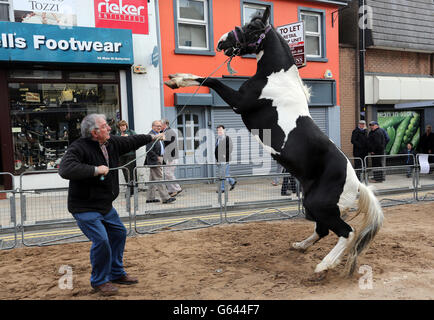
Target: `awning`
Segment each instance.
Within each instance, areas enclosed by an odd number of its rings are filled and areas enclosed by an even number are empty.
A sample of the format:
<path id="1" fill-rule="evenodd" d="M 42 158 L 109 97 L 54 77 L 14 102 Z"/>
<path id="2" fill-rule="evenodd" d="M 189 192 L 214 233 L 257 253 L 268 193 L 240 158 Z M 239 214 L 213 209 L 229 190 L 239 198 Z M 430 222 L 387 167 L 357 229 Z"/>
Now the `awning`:
<path id="1" fill-rule="evenodd" d="M 395 76 L 371 75 L 365 75 L 365 100 L 366 104 L 399 104 L 415 102 L 434 101 L 434 78 L 430 77 L 417 77 Z"/>
<path id="2" fill-rule="evenodd" d="M 413 108 L 430 107 L 434 107 L 434 101 L 424 101 L 420 102 L 404 103 L 399 104 L 395 104 L 395 109 L 406 109 Z"/>

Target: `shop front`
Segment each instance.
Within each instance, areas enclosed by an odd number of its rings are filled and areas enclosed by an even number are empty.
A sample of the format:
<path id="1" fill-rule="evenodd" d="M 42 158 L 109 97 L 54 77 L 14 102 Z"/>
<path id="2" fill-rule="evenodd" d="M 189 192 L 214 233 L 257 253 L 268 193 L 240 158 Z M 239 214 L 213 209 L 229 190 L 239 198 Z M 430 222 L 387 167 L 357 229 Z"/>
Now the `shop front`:
<path id="1" fill-rule="evenodd" d="M 106 115 L 109 122 L 114 123 L 122 118 L 121 94 L 122 76 L 134 63 L 131 30 L 72 27 L 64 28 L 60 26 L 4 22 L 0 22 L 0 119 L 1 163 L 0 172 L 9 172 L 17 176 L 43 170 L 56 169 L 67 147 L 80 136 L 80 123 L 84 116 L 91 113 L 101 113 Z"/>

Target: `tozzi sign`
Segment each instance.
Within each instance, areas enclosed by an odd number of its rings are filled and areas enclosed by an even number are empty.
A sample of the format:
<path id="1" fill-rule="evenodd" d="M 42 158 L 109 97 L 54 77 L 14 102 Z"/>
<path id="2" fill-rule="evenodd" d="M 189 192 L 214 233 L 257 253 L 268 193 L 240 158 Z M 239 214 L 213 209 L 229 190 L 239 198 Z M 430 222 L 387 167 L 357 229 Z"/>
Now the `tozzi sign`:
<path id="1" fill-rule="evenodd" d="M 95 20 L 95 27 L 104 28 L 130 29 L 135 34 L 149 34 L 148 21 L 148 15 L 147 0 L 94 0 Z"/>

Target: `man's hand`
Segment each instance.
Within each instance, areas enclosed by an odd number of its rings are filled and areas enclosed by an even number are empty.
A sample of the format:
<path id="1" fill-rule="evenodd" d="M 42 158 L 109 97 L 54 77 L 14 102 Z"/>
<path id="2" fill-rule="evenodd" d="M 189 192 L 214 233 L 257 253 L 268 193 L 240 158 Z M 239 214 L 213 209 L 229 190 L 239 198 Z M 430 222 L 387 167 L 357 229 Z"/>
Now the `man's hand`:
<path id="1" fill-rule="evenodd" d="M 155 140 L 165 140 L 165 135 L 164 133 L 160 133 L 156 135 L 152 135 L 152 139 Z"/>
<path id="2" fill-rule="evenodd" d="M 109 172 L 109 168 L 106 166 L 102 165 L 97 167 L 97 171 L 98 175 L 102 175 L 106 176 Z"/>

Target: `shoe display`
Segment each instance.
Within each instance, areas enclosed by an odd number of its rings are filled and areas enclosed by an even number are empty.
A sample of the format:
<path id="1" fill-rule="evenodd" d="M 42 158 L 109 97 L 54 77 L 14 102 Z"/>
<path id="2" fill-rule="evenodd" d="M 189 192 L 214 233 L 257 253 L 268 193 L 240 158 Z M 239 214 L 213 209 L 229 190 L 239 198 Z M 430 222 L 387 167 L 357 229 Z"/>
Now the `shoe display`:
<path id="1" fill-rule="evenodd" d="M 162 203 L 167 204 L 175 201 L 177 199 L 173 197 L 172 197 L 168 199 L 167 200 L 162 202 Z"/>
<path id="2" fill-rule="evenodd" d="M 153 199 L 151 200 L 146 200 L 146 203 L 156 203 L 161 201 L 158 199 Z"/>

